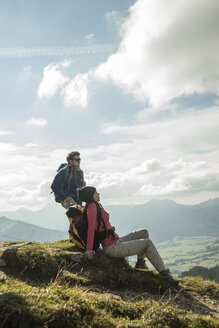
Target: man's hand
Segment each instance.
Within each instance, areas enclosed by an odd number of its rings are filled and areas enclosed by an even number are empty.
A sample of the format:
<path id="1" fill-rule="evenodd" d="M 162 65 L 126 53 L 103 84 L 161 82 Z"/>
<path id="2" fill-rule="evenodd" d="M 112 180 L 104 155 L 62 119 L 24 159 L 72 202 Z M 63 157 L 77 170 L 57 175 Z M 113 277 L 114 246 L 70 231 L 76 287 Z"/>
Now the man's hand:
<path id="1" fill-rule="evenodd" d="M 95 251 L 91 250 L 86 250 L 85 255 L 85 257 L 89 259 L 89 260 L 93 259 L 94 255 L 95 255 Z"/>
<path id="2" fill-rule="evenodd" d="M 83 180 L 82 187 L 85 187 L 86 186 L 86 182 L 84 181 Z"/>

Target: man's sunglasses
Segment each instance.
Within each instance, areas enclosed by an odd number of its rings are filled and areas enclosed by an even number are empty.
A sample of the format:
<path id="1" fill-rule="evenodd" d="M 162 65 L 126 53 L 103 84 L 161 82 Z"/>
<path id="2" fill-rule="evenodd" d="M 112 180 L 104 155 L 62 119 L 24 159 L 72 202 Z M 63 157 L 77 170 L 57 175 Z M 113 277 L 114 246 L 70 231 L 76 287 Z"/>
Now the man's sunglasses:
<path id="1" fill-rule="evenodd" d="M 77 159 L 72 159 L 77 162 L 78 162 L 82 159 L 79 158 L 75 158 Z"/>

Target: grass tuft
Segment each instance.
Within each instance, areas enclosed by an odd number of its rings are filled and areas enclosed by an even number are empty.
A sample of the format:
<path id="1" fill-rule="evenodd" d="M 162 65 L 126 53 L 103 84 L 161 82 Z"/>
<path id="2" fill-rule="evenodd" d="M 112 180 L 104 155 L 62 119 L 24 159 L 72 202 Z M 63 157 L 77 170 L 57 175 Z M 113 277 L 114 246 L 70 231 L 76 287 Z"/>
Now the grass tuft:
<path id="1" fill-rule="evenodd" d="M 219 284 L 215 282 L 207 280 L 202 279 L 204 278 L 198 277 L 185 277 L 187 278 L 179 279 L 182 283 L 183 281 L 183 286 L 184 290 L 188 291 L 195 292 L 201 295 L 204 295 L 212 297 L 216 299 L 219 299 Z"/>

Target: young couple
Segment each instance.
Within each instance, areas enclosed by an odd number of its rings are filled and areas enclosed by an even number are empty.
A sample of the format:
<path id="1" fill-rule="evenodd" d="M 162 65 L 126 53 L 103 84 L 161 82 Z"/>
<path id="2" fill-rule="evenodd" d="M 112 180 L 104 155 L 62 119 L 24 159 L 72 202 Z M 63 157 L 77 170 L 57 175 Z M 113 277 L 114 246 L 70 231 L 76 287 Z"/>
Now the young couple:
<path id="1" fill-rule="evenodd" d="M 158 272 L 162 278 L 174 287 L 178 287 L 178 281 L 171 276 L 168 269 L 166 269 L 162 259 L 153 243 L 149 238 L 148 230 L 144 229 L 140 229 L 120 238 L 116 232 L 111 233 L 103 240 L 101 242 L 105 254 L 111 257 L 122 258 L 130 256 L 137 255 L 137 261 L 135 267 L 138 268 L 147 269 L 145 258 L 147 258 Z M 85 255 L 88 259 L 92 259 L 95 254 L 93 248 L 95 231 L 98 231 L 97 209 L 97 205 L 100 209 L 102 218 L 105 224 L 100 224 L 99 232 L 113 229 L 109 220 L 109 214 L 104 209 L 100 203 L 100 196 L 95 187 L 87 186 L 83 179 L 80 180 L 81 185 L 77 185 L 79 180 L 74 179 L 71 186 L 71 178 L 69 175 L 68 180 L 69 189 L 62 188 L 62 192 L 60 192 L 58 196 L 62 199 L 62 206 L 69 208 L 72 200 L 76 203 L 80 203 L 85 202 L 86 204 L 85 208 L 88 222 L 87 245 Z M 80 161 L 75 161 L 75 159 L 79 159 L 79 152 L 72 152 L 67 156 L 68 164 L 72 169 L 74 171 L 76 167 L 76 172 L 82 172 L 81 177 L 83 177 L 83 173 L 80 169 Z M 61 175 L 59 172 L 53 181 L 52 188 L 55 194 L 57 194 L 57 176 Z M 69 160 L 69 155 L 74 153 L 73 157 Z M 59 186 L 61 186 L 61 180 L 58 176 Z M 69 194 L 71 190 L 73 194 Z M 62 177 L 64 176 L 63 172 Z"/>

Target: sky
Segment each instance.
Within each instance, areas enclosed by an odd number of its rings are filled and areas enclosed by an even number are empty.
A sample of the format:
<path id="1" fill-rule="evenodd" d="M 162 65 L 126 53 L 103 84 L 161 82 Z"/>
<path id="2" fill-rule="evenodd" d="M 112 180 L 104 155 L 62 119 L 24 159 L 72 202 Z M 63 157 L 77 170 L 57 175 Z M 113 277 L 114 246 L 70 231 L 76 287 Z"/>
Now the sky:
<path id="1" fill-rule="evenodd" d="M 60 164 L 66 161 L 66 156 L 70 151 L 77 150 L 81 153 L 81 164 L 87 185 L 95 186 L 100 193 L 102 204 L 132 204 L 145 203 L 153 199 L 170 199 L 183 204 L 195 204 L 219 196 L 219 0 L 213 0 L 54 0 L 0 0 L 0 211 L 15 210 L 21 208 L 38 209 L 53 201 L 50 186 Z"/>

